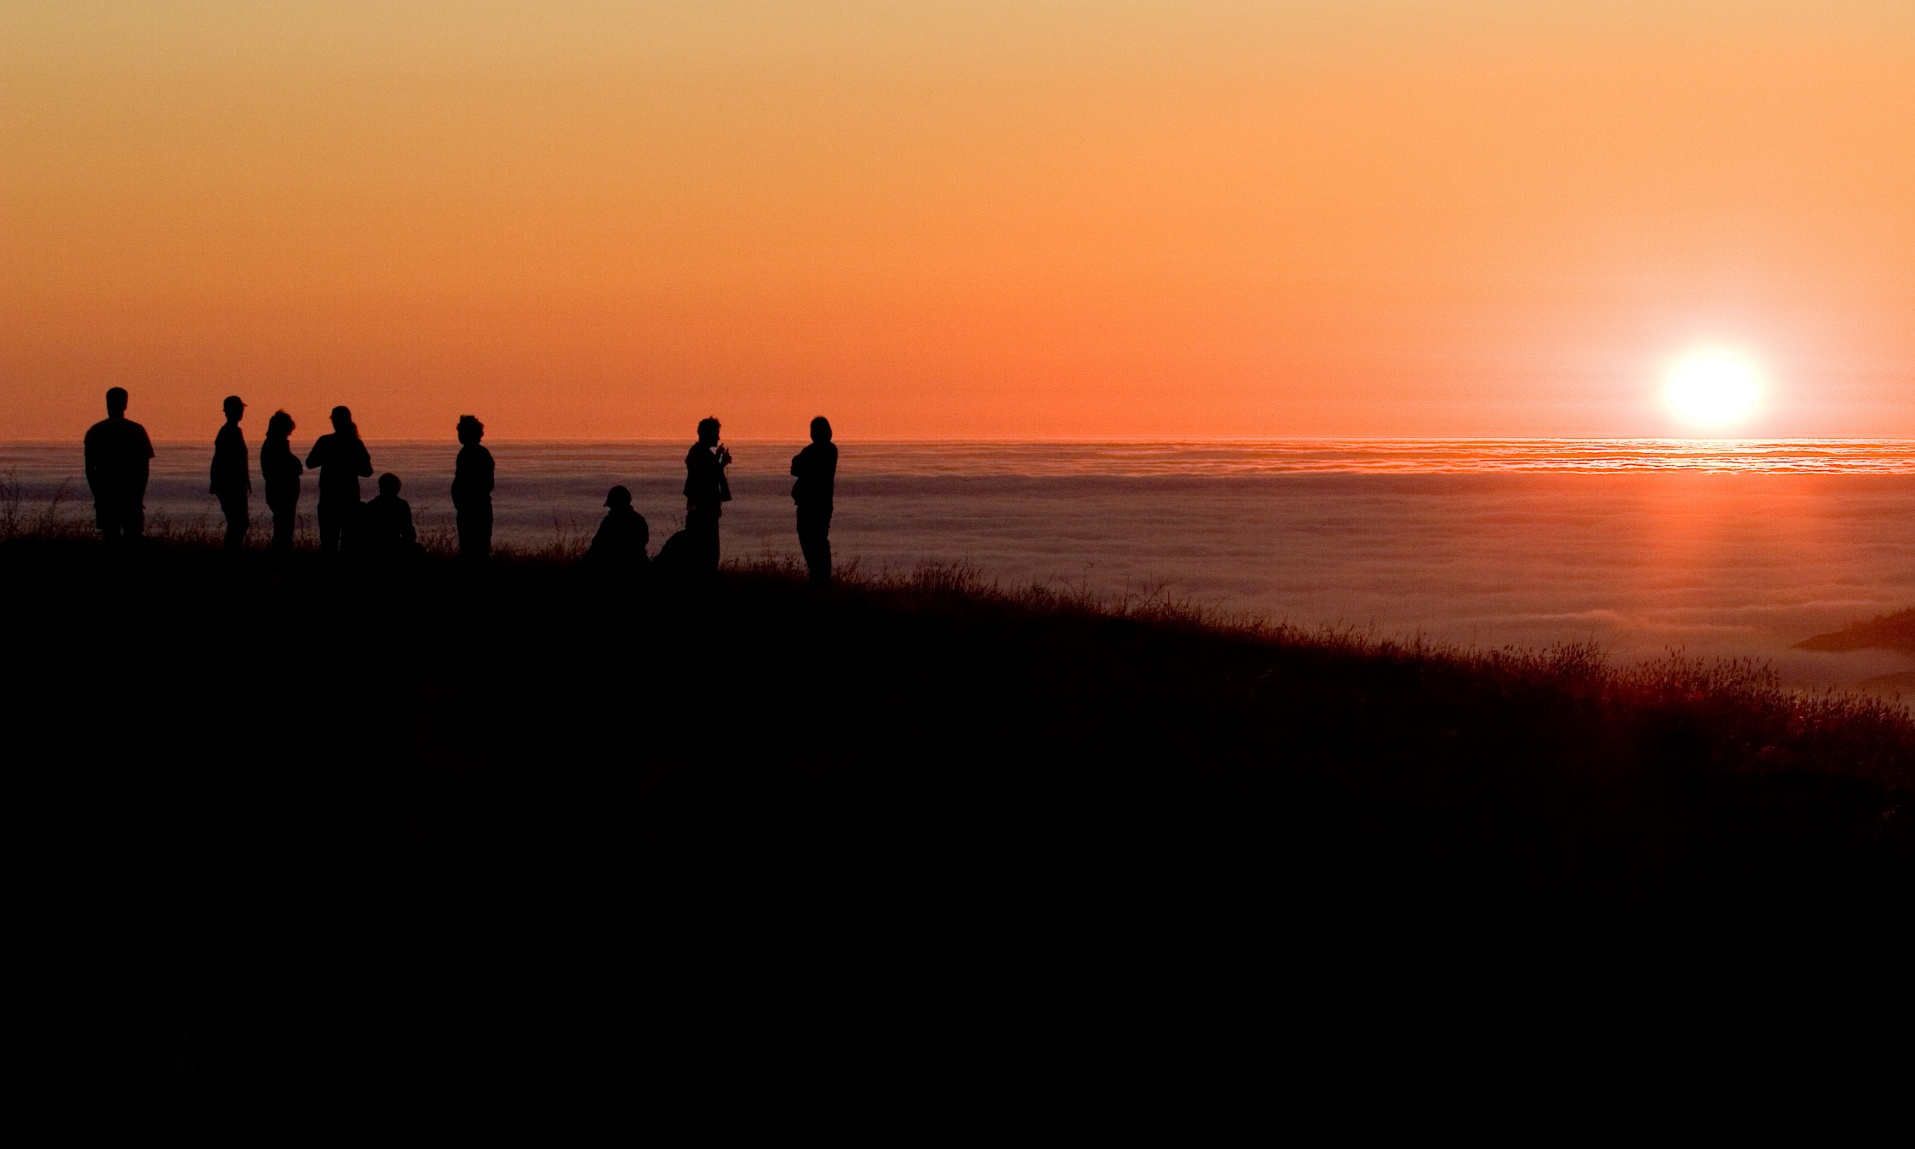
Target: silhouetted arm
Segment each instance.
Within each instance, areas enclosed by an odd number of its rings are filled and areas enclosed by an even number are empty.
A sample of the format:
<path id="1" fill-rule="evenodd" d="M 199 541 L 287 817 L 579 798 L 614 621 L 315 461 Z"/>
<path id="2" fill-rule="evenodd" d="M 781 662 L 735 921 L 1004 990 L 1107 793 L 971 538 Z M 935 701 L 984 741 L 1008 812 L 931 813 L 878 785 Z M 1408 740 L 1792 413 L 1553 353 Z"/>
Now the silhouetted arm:
<path id="1" fill-rule="evenodd" d="M 362 441 L 355 441 L 358 457 L 358 466 L 356 472 L 360 477 L 370 477 L 374 473 L 368 450 Z"/>
<path id="2" fill-rule="evenodd" d="M 324 455 L 327 444 L 327 438 L 322 436 L 314 445 L 307 457 L 306 466 L 310 468 L 318 468 L 324 465 Z"/>

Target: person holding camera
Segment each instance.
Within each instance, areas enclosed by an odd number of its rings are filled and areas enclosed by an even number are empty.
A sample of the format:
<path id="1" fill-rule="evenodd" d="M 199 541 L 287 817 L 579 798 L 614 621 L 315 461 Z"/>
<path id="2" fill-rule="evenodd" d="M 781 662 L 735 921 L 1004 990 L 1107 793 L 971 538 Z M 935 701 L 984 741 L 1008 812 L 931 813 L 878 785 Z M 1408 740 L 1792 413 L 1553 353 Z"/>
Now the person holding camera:
<path id="1" fill-rule="evenodd" d="M 697 426 L 698 441 L 688 450 L 685 462 L 688 475 L 683 489 L 687 502 L 686 522 L 689 530 L 695 523 L 700 534 L 709 533 L 709 542 L 705 561 L 715 574 L 718 560 L 717 530 L 722 504 L 732 499 L 725 471 L 733 458 L 720 441 L 720 422 L 714 417 L 706 417 Z"/>
<path id="2" fill-rule="evenodd" d="M 359 478 L 373 476 L 373 465 L 349 409 L 342 405 L 332 409 L 330 416 L 334 431 L 316 440 L 305 463 L 306 469 L 319 471 L 317 516 L 320 529 L 321 554 L 330 559 L 339 556 L 343 541 L 351 534 L 361 509 Z"/>

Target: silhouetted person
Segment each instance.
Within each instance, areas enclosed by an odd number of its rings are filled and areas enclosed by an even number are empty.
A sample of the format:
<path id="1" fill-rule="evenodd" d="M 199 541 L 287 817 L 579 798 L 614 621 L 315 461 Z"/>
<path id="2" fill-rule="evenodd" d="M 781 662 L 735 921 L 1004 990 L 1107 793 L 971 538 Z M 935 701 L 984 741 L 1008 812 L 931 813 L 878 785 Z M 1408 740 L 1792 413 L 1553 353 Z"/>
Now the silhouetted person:
<path id="1" fill-rule="evenodd" d="M 267 504 L 273 516 L 272 550 L 277 554 L 290 553 L 293 543 L 303 467 L 290 448 L 290 436 L 296 425 L 289 414 L 281 410 L 271 416 L 260 454 L 260 465 Z"/>
<path id="2" fill-rule="evenodd" d="M 829 529 L 832 516 L 838 450 L 831 441 L 832 433 L 828 420 L 821 415 L 810 422 L 811 443 L 792 459 L 791 474 L 797 478 L 791 491 L 796 507 L 797 531 L 812 585 L 829 585 L 832 575 Z"/>
<path id="3" fill-rule="evenodd" d="M 155 453 L 144 427 L 123 417 L 129 401 L 126 389 L 115 387 L 106 391 L 107 418 L 91 426 L 84 439 L 85 473 L 95 503 L 97 527 L 108 544 L 135 543 L 143 534 L 143 499 L 149 476 L 149 464 Z"/>
<path id="4" fill-rule="evenodd" d="M 709 582 L 716 577 L 720 559 L 717 518 L 713 512 L 702 508 L 687 512 L 685 527 L 668 538 L 654 563 L 657 576 L 666 581 L 689 585 Z"/>
<path id="5" fill-rule="evenodd" d="M 643 516 L 635 512 L 628 488 L 620 485 L 611 488 L 605 500 L 606 514 L 592 541 L 584 559 L 586 567 L 596 573 L 620 577 L 642 575 L 648 567 L 649 526 Z"/>
<path id="6" fill-rule="evenodd" d="M 687 501 L 688 521 L 692 512 L 708 513 L 715 532 L 723 503 L 732 499 L 725 471 L 731 460 L 731 455 L 719 441 L 720 423 L 716 418 L 708 417 L 697 425 L 698 440 L 688 451 L 685 461 L 687 476 L 683 491 Z"/>
<path id="7" fill-rule="evenodd" d="M 484 431 L 483 424 L 473 416 L 463 415 L 457 426 L 457 435 L 462 447 L 457 457 L 451 494 L 454 505 L 460 555 L 462 559 L 480 561 L 489 557 L 493 521 L 491 495 L 494 485 L 495 465 L 491 452 L 480 444 Z"/>
<path id="8" fill-rule="evenodd" d="M 360 438 L 349 408 L 337 405 L 330 416 L 335 432 L 319 437 L 309 454 L 306 466 L 320 471 L 318 513 L 322 555 L 338 556 L 342 537 L 350 531 L 361 508 L 358 478 L 372 476 L 373 470 L 369 454 Z"/>
<path id="9" fill-rule="evenodd" d="M 400 497 L 401 481 L 395 474 L 385 473 L 378 478 L 379 494 L 361 507 L 353 529 L 351 550 L 355 556 L 373 562 L 395 562 L 416 557 L 423 551 L 417 541 L 409 503 Z"/>
<path id="10" fill-rule="evenodd" d="M 210 492 L 218 498 L 226 521 L 225 549 L 232 552 L 243 549 L 249 526 L 250 467 L 247 449 L 240 426 L 246 406 L 238 396 L 229 396 L 222 402 L 226 421 L 217 433 L 210 473 Z"/>

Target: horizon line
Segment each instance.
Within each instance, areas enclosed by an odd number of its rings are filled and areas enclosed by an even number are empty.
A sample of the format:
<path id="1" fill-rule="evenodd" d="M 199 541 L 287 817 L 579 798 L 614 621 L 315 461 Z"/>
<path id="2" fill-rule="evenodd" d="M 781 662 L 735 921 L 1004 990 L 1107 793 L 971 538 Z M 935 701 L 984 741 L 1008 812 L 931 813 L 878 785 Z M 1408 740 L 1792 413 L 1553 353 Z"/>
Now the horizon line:
<path id="1" fill-rule="evenodd" d="M 1739 444 L 1791 443 L 1915 443 L 1915 436 L 1644 436 L 1478 435 L 1417 436 L 1330 435 L 1293 435 L 1285 436 L 1164 436 L 1156 437 L 1084 436 L 1060 437 L 909 437 L 833 438 L 833 443 L 957 445 L 963 444 L 1047 445 L 1305 443 L 1657 443 L 1729 446 Z M 593 437 L 553 436 L 487 436 L 488 444 L 682 444 L 691 436 Z M 459 445 L 451 437 L 361 436 L 367 443 Z M 47 438 L 28 437 L 0 439 L 0 445 L 44 446 L 80 444 L 82 436 Z M 728 443 L 783 444 L 806 442 L 802 437 L 727 437 Z M 153 438 L 155 444 L 198 444 L 211 439 Z"/>

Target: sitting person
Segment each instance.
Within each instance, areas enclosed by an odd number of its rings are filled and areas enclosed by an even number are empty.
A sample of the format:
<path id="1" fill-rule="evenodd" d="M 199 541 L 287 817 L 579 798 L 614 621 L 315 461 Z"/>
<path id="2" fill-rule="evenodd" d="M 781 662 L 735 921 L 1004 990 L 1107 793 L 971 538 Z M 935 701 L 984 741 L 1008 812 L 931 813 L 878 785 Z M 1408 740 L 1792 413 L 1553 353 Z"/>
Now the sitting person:
<path id="1" fill-rule="evenodd" d="M 646 520 L 632 507 L 632 496 L 626 487 L 618 485 L 610 489 L 605 501 L 607 512 L 584 557 L 584 564 L 589 570 L 609 574 L 642 574 L 648 565 L 649 528 Z"/>
<path id="2" fill-rule="evenodd" d="M 350 550 L 368 561 L 391 561 L 409 559 L 421 555 L 423 549 L 417 541 L 409 504 L 398 496 L 402 483 L 396 475 L 387 472 L 378 478 L 379 495 L 361 507 L 349 539 Z"/>
<path id="3" fill-rule="evenodd" d="M 660 551 L 656 563 L 660 576 L 677 582 L 692 583 L 716 579 L 719 560 L 719 545 L 717 515 L 703 507 L 688 511 L 685 528 L 672 535 Z"/>

